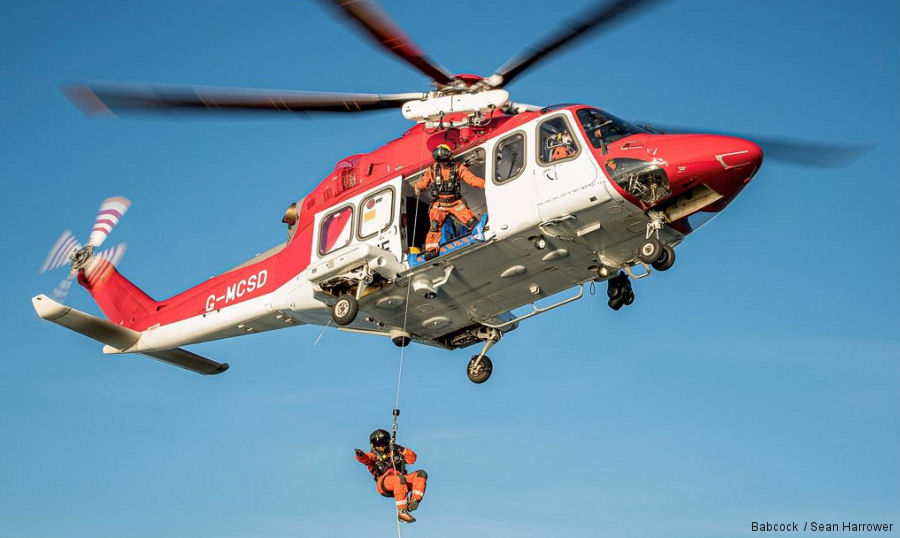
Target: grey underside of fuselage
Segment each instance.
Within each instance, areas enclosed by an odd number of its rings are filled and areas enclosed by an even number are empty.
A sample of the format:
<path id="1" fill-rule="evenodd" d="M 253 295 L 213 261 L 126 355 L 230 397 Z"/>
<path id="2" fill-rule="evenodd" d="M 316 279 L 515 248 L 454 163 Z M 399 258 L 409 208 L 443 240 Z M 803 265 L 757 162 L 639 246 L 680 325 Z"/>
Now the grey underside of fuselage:
<path id="1" fill-rule="evenodd" d="M 485 322 L 496 325 L 513 318 L 511 311 L 535 302 L 543 306 L 566 298 L 560 293 L 591 280 L 602 280 L 597 271 L 601 264 L 628 264 L 645 235 L 647 219 L 641 211 L 631 211 L 628 205 L 612 201 L 568 218 L 564 225 L 556 229 L 557 237 L 548 237 L 545 229 L 546 248 L 538 249 L 529 238 L 542 233 L 538 228 L 502 240 L 494 239 L 462 248 L 406 272 L 395 281 L 362 298 L 359 315 L 352 326 L 361 329 L 384 330 L 404 327 L 415 339 L 446 346 L 449 338 L 460 331 Z M 451 265 L 452 270 L 445 284 L 438 288 L 436 297 L 429 299 L 411 290 L 409 282 L 424 275 L 434 281 L 440 280 Z M 675 244 L 683 237 L 666 227 L 661 233 L 668 242 Z M 511 330 L 516 325 L 508 325 L 503 330 Z M 613 270 L 606 277 L 614 276 L 618 270 Z M 458 344 L 463 347 L 475 341 Z"/>

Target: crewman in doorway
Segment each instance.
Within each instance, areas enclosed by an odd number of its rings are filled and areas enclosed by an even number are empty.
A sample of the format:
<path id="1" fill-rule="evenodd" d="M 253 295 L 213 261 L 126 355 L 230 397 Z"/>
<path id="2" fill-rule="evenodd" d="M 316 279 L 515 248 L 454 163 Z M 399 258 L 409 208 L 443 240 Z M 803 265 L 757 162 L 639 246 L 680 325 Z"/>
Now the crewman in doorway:
<path id="1" fill-rule="evenodd" d="M 412 524 L 416 519 L 408 512 L 416 510 L 424 495 L 426 487 L 427 473 L 423 470 L 414 471 L 407 474 L 406 465 L 415 463 L 418 455 L 410 449 L 391 442 L 391 436 L 386 430 L 376 429 L 370 436 L 371 452 L 365 452 L 360 449 L 355 449 L 356 460 L 367 466 L 376 482 L 377 492 L 386 497 L 394 497 L 398 513 L 398 520 Z"/>
<path id="2" fill-rule="evenodd" d="M 462 224 L 471 229 L 478 223 L 477 219 L 462 197 L 460 179 L 475 188 L 484 188 L 484 180 L 473 173 L 462 163 L 457 163 L 452 160 L 452 149 L 446 144 L 441 144 L 434 149 L 432 154 L 435 162 L 425 171 L 423 178 L 415 184 L 415 191 L 417 196 L 430 185 L 433 197 L 433 201 L 429 210 L 430 227 L 425 242 L 425 259 L 429 260 L 438 256 L 440 247 L 441 229 L 448 215 L 452 215 Z"/>

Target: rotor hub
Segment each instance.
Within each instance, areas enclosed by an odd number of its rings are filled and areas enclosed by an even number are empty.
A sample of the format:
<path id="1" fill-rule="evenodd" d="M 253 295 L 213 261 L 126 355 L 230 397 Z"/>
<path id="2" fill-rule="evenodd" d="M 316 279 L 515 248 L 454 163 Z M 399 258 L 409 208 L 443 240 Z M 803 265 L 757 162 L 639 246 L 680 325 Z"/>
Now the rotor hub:
<path id="1" fill-rule="evenodd" d="M 94 246 L 89 244 L 73 252 L 70 258 L 73 270 L 79 271 L 85 268 L 92 257 Z"/>

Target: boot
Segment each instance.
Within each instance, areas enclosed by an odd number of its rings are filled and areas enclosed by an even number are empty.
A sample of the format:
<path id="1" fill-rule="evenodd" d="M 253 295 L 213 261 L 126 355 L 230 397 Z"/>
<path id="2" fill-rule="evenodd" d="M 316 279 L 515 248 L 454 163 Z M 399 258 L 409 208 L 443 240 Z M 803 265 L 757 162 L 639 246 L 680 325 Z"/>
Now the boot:
<path id="1" fill-rule="evenodd" d="M 439 251 L 437 250 L 427 250 L 424 256 L 424 261 L 429 261 L 437 257 L 438 257 Z"/>
<path id="2" fill-rule="evenodd" d="M 414 498 L 409 501 L 407 508 L 407 510 L 411 512 L 416 510 L 421 500 L 422 499 L 416 499 Z"/>
<path id="3" fill-rule="evenodd" d="M 403 522 L 410 523 L 414 522 L 417 520 L 408 512 L 409 511 L 405 508 L 398 510 L 398 520 Z"/>

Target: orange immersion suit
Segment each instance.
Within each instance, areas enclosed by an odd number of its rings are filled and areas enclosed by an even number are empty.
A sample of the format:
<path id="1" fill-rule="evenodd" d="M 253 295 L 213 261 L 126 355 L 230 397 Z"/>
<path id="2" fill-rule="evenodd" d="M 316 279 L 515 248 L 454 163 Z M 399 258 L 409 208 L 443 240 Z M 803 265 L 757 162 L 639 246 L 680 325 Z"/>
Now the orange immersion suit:
<path id="1" fill-rule="evenodd" d="M 367 466 L 376 482 L 377 491 L 382 495 L 388 497 L 393 496 L 398 510 L 408 509 L 414 510 L 422 499 L 426 490 L 427 474 L 423 469 L 407 473 L 405 468 L 406 464 L 414 464 L 418 456 L 410 449 L 394 444 L 394 459 L 393 463 L 387 451 L 381 452 L 372 451 L 364 453 L 357 453 L 356 460 Z"/>
<path id="2" fill-rule="evenodd" d="M 474 213 L 467 206 L 461 195 L 459 180 L 464 181 L 472 187 L 484 189 L 485 181 L 473 173 L 463 164 L 451 163 L 447 164 L 433 163 L 425 172 L 423 178 L 415 184 L 416 190 L 421 191 L 431 186 L 434 200 L 429 210 L 430 227 L 425 242 L 425 251 L 437 253 L 440 247 L 441 229 L 448 214 L 452 214 L 460 223 L 469 228 L 473 227 L 477 222 Z M 440 174 L 436 173 L 439 168 Z"/>

